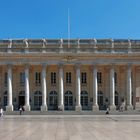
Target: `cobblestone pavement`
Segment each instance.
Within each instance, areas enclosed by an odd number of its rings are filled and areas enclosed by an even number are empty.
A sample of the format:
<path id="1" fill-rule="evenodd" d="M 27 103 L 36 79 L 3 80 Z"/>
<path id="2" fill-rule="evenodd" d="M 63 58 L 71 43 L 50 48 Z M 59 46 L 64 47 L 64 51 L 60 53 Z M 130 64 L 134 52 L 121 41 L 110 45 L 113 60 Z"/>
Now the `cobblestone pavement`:
<path id="1" fill-rule="evenodd" d="M 1 118 L 0 119 L 0 140 L 140 140 L 140 115 L 93 115 L 95 116 L 89 115 L 65 115 L 67 116 L 59 115 L 47 115 L 49 116 L 41 115 L 32 116 L 26 115 L 21 116 L 15 115 L 16 116 L 8 115 Z"/>

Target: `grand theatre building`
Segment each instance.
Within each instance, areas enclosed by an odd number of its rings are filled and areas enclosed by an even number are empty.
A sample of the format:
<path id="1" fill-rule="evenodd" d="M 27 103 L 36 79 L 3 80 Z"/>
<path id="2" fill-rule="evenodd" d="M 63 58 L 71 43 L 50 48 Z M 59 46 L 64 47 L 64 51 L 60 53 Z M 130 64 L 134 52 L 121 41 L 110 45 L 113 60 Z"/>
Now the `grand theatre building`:
<path id="1" fill-rule="evenodd" d="M 9 111 L 18 110 L 20 106 L 24 106 L 26 111 L 35 110 L 39 110 L 43 111 L 52 110 L 77 110 L 75 111 L 90 110 L 96 111 L 105 109 L 108 107 L 112 110 L 117 110 L 123 105 L 125 109 L 129 110 L 138 109 L 140 108 L 140 40 L 106 39 L 70 39 L 72 40 L 64 39 L 16 39 L 12 40 L 0 40 L 0 106 Z"/>

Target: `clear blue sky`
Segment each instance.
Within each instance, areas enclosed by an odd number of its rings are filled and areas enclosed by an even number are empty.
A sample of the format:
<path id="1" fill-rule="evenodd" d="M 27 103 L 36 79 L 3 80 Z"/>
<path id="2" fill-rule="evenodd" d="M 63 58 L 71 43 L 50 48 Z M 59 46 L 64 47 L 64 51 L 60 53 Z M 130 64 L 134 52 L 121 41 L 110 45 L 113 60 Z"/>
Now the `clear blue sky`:
<path id="1" fill-rule="evenodd" d="M 0 0 L 0 39 L 15 38 L 68 38 L 68 27 L 67 23 L 68 13 L 68 7 L 70 11 L 71 34 L 71 38 L 125 38 L 140 39 L 140 0 Z"/>

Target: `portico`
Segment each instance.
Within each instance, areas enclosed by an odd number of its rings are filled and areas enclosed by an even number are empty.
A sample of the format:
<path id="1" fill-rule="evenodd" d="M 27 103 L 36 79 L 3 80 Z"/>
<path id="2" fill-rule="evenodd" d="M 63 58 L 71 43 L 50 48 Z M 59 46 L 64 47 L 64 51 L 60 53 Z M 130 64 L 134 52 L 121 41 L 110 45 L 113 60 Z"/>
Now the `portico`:
<path id="1" fill-rule="evenodd" d="M 83 65 L 83 66 L 78 64 L 69 66 L 71 70 L 71 77 L 72 81 L 69 83 L 67 83 L 66 78 L 67 69 L 67 65 L 59 65 L 57 66 L 55 71 L 57 76 L 59 77 L 55 77 L 56 79 L 56 83 L 51 83 L 51 77 L 49 77 L 52 70 L 55 66 L 47 65 L 43 65 L 28 65 L 22 66 L 25 70 L 23 71 L 25 74 L 25 83 L 21 83 L 24 84 L 16 87 L 19 87 L 19 91 L 25 91 L 25 104 L 24 106 L 26 110 L 31 111 L 29 110 L 34 110 L 35 99 L 34 98 L 34 94 L 36 91 L 40 91 L 41 95 L 41 104 L 39 107 L 41 111 L 46 111 L 51 108 L 50 107 L 50 102 L 57 102 L 55 110 L 57 107 L 61 110 L 65 110 L 66 99 L 64 98 L 67 91 L 70 91 L 72 96 L 72 103 L 70 103 L 73 109 L 71 110 L 81 111 L 82 109 L 81 100 L 82 92 L 85 91 L 87 92 L 87 99 L 82 102 L 88 102 L 86 103 L 88 110 L 99 111 L 99 107 L 100 105 L 100 109 L 105 109 L 106 101 L 106 99 L 111 110 L 116 110 L 115 99 L 115 91 L 119 88 L 115 86 L 115 79 L 114 72 L 115 74 L 115 69 L 121 66 L 115 66 L 109 65 L 105 66 L 101 65 L 92 65 L 92 68 L 87 65 Z M 9 69 L 9 65 L 6 70 L 5 68 L 5 73 L 7 69 L 8 77 L 8 81 L 6 90 L 8 91 L 7 98 L 7 103 L 6 110 L 11 110 L 11 111 L 17 107 L 13 107 L 13 103 L 15 106 L 14 100 L 16 100 L 17 104 L 16 106 L 18 107 L 20 103 L 19 104 L 18 97 L 18 93 L 17 93 L 13 95 L 12 85 L 15 85 L 17 81 L 20 81 L 14 75 L 13 71 L 16 67 L 16 75 L 20 75 L 20 66 L 14 65 L 10 66 L 10 71 Z M 132 82 L 130 74 L 130 66 L 123 66 L 127 69 L 123 72 L 126 76 L 124 83 L 126 83 L 127 94 L 121 95 L 120 91 L 116 91 L 119 92 L 119 99 L 118 101 L 120 106 L 122 102 L 122 98 L 125 100 L 127 109 L 133 109 L 132 100 Z M 35 78 L 33 78 L 36 72 L 36 67 L 40 67 L 41 71 L 40 73 L 41 75 L 41 81 L 39 85 L 34 84 L 36 83 Z M 83 73 L 83 71 L 88 73 L 86 77 L 87 79 L 86 83 L 82 83 L 81 77 L 81 73 Z M 99 71 L 103 70 L 102 75 L 102 83 L 99 83 Z M 51 91 L 55 91 L 57 94 L 57 99 L 50 99 L 52 98 L 50 97 L 55 98 L 56 95 L 53 96 L 49 94 Z M 103 100 L 99 95 L 99 91 L 102 91 L 103 95 Z M 107 70 L 105 69 L 108 69 L 107 73 L 103 71 Z M 106 76 L 109 76 L 109 78 L 105 79 Z M 104 86 L 108 85 L 108 89 Z M 118 83 L 122 81 L 118 81 L 117 84 L 121 84 Z M 52 100 L 58 100 L 56 101 L 50 101 Z M 106 89 L 108 91 L 105 93 Z"/>

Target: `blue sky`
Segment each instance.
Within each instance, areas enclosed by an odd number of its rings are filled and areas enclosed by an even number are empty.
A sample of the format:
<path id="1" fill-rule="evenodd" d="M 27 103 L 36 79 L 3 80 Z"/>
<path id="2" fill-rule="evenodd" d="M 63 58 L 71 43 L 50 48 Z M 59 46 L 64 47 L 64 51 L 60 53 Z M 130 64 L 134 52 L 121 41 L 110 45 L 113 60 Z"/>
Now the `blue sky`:
<path id="1" fill-rule="evenodd" d="M 15 38 L 68 38 L 68 7 L 70 12 L 70 37 L 73 38 L 122 38 L 126 39 L 129 38 L 136 39 L 140 39 L 140 0 L 0 0 L 0 39 Z"/>

